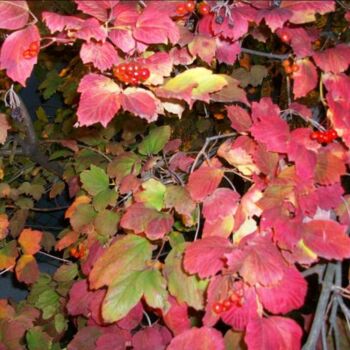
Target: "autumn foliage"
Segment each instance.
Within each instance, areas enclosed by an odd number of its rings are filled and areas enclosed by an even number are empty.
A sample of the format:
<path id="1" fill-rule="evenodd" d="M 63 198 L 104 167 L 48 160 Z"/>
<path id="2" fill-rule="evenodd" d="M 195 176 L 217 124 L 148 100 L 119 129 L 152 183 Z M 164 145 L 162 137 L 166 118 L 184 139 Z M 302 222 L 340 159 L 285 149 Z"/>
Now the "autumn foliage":
<path id="1" fill-rule="evenodd" d="M 18 92 L 37 69 L 45 72 L 39 87 L 44 99 L 60 93 L 65 106 L 51 119 L 41 107 L 34 124 L 39 146 L 50 159 L 59 163 L 64 170 L 61 177 L 38 165 L 28 154 L 4 153 L 0 157 L 0 269 L 14 272 L 17 280 L 29 288 L 28 298 L 20 304 L 0 299 L 0 349 L 31 349 L 106 350 L 125 349 L 148 350 L 301 349 L 310 329 L 306 321 L 316 310 L 305 310 L 309 283 L 302 275 L 312 267 L 349 258 L 350 195 L 346 194 L 350 143 L 349 12 L 334 1 L 158 1 L 74 0 L 58 10 L 20 0 L 0 2 L 0 28 L 4 34 L 0 54 L 1 82 L 5 93 L 13 82 Z M 68 199 L 63 228 L 56 237 L 46 230 L 30 228 L 30 220 L 38 209 L 41 197 L 53 202 L 65 194 Z M 21 138 L 27 131 L 23 119 L 16 117 L 13 106 L 7 103 L 0 114 L 0 141 L 6 149 L 13 149 L 14 136 Z M 61 259 L 62 264 L 52 276 L 40 272 L 36 258 L 42 253 Z M 16 176 L 17 163 L 28 169 Z"/>

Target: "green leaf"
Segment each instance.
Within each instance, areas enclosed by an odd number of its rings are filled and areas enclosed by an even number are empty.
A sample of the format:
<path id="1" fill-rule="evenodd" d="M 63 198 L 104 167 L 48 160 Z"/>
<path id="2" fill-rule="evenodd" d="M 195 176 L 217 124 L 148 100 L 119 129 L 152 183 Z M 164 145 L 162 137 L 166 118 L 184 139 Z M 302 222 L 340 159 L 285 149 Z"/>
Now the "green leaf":
<path id="1" fill-rule="evenodd" d="M 41 294 L 39 296 L 36 302 L 35 301 L 35 306 L 41 310 L 42 310 L 43 314 L 42 316 L 44 320 L 51 318 L 56 312 L 58 309 L 60 304 L 59 303 L 59 295 L 52 289 L 47 289 Z"/>
<path id="2" fill-rule="evenodd" d="M 90 170 L 86 170 L 81 173 L 80 178 L 83 185 L 83 188 L 91 195 L 96 195 L 103 191 L 107 190 L 109 187 L 109 178 L 106 173 L 102 168 L 92 165 Z"/>
<path id="3" fill-rule="evenodd" d="M 139 271 L 145 267 L 145 262 L 151 259 L 153 247 L 148 240 L 142 237 L 130 234 L 129 234 L 113 243 L 95 263 L 89 276 L 90 288 L 95 289 L 99 288 L 105 285 L 109 285 L 116 284 L 117 282 L 122 280 L 134 271 Z"/>
<path id="4" fill-rule="evenodd" d="M 16 240 L 12 240 L 3 246 L 0 250 L 0 269 L 6 269 L 10 267 L 15 265 L 17 256 L 18 256 L 18 252 L 17 247 Z"/>
<path id="5" fill-rule="evenodd" d="M 53 276 L 53 279 L 58 282 L 65 282 L 72 281 L 78 274 L 78 269 L 77 264 L 63 264 L 56 270 Z"/>
<path id="6" fill-rule="evenodd" d="M 79 204 L 70 219 L 70 222 L 74 230 L 78 232 L 86 225 L 92 223 L 97 213 L 96 213 L 91 204 Z"/>
<path id="7" fill-rule="evenodd" d="M 165 311 L 169 308 L 170 304 L 168 302 L 168 293 L 166 289 L 167 283 L 163 276 L 161 274 L 159 270 L 151 269 L 143 271 L 139 278 L 137 282 L 139 286 L 135 288 L 142 289 L 147 304 L 154 308 L 159 308 Z"/>
<path id="8" fill-rule="evenodd" d="M 150 131 L 149 135 L 145 137 L 138 147 L 139 152 L 144 155 L 156 154 L 160 152 L 164 147 L 169 140 L 170 138 L 171 130 L 170 126 L 163 126 L 155 128 L 154 129 Z"/>
<path id="9" fill-rule="evenodd" d="M 164 204 L 164 196 L 166 191 L 166 187 L 160 182 L 152 178 L 143 183 L 142 186 L 144 190 L 140 192 L 136 193 L 134 197 L 136 201 L 144 203 L 146 207 L 154 208 L 159 211 L 163 208 Z"/>
<path id="10" fill-rule="evenodd" d="M 52 341 L 51 337 L 47 334 L 42 331 L 40 327 L 34 327 L 29 330 L 26 334 L 26 340 L 28 348 L 28 350 L 49 350 L 51 349 Z"/>
<path id="11" fill-rule="evenodd" d="M 37 119 L 45 123 L 48 123 L 48 118 L 46 113 L 42 106 L 39 106 L 36 111 L 36 113 Z"/>
<path id="12" fill-rule="evenodd" d="M 115 178 L 116 181 L 119 182 L 126 176 L 132 173 L 136 176 L 140 173 L 141 167 L 141 160 L 139 156 L 131 152 L 125 152 L 117 157 L 111 162 L 109 164 L 107 168 L 107 172 L 109 176 Z"/>
<path id="13" fill-rule="evenodd" d="M 107 209 L 98 213 L 94 221 L 95 228 L 98 234 L 102 236 L 106 240 L 108 239 L 116 233 L 118 229 L 117 225 L 118 225 L 120 219 L 120 215 L 117 213 Z"/>
<path id="14" fill-rule="evenodd" d="M 63 314 L 59 313 L 55 315 L 54 319 L 54 323 L 55 329 L 57 332 L 58 333 L 60 333 L 67 329 L 68 325 L 68 320 L 66 319 L 65 318 Z"/>
<path id="15" fill-rule="evenodd" d="M 62 81 L 62 79 L 55 70 L 50 70 L 46 76 L 46 78 L 39 86 L 39 90 L 43 90 L 43 95 L 44 99 L 48 99 L 54 94 L 55 94 L 58 88 Z"/>
<path id="16" fill-rule="evenodd" d="M 248 86 L 249 85 L 251 85 L 255 87 L 261 84 L 264 78 L 268 75 L 268 71 L 266 67 L 261 65 L 253 65 L 250 71 L 245 70 L 247 69 L 241 68 L 236 69 L 232 72 L 232 76 L 239 81 L 240 81 L 240 85 L 244 88 Z"/>
<path id="17" fill-rule="evenodd" d="M 182 266 L 183 254 L 186 244 L 184 243 L 175 246 L 170 252 L 165 260 L 164 273 L 168 281 L 168 288 L 170 293 L 177 298 L 178 302 L 183 302 L 197 310 L 203 309 L 204 305 L 204 294 L 208 284 L 208 280 L 201 280 L 196 276 L 191 276 L 185 273 Z"/>
<path id="18" fill-rule="evenodd" d="M 126 316 L 129 312 L 139 301 L 142 296 L 143 292 L 139 287 L 138 280 L 143 272 L 141 271 L 136 271 L 127 275 L 123 280 L 119 281 L 115 284 L 111 285 L 108 289 L 106 296 L 103 302 L 102 309 L 102 315 L 104 320 L 111 323 L 119 320 Z"/>
<path id="19" fill-rule="evenodd" d="M 96 211 L 100 211 L 104 210 L 107 206 L 114 206 L 118 197 L 118 192 L 114 189 L 108 189 L 106 190 L 100 192 L 100 193 L 93 197 L 93 205 Z"/>
<path id="20" fill-rule="evenodd" d="M 175 231 L 172 231 L 168 236 L 169 242 L 172 248 L 173 248 L 179 244 L 181 244 L 185 242 L 185 240 L 183 234 L 179 232 Z"/>

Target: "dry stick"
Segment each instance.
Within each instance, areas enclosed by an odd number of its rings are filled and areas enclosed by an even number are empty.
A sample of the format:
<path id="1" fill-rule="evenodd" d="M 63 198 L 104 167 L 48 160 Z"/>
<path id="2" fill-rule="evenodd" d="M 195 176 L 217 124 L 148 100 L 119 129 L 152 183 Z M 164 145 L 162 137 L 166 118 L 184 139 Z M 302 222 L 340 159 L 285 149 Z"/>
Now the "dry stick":
<path id="1" fill-rule="evenodd" d="M 333 263 L 329 263 L 327 266 L 325 275 L 324 277 L 322 290 L 319 299 L 316 310 L 314 319 L 307 341 L 302 348 L 302 350 L 315 350 L 316 346 L 321 330 L 324 319 L 325 312 L 326 310 L 330 295 L 332 291 L 332 284 L 334 277 L 336 269 L 336 265 Z"/>
<path id="2" fill-rule="evenodd" d="M 0 272 L 0 276 L 11 270 L 14 266 L 14 265 L 11 266 L 1 271 Z"/>
<path id="3" fill-rule="evenodd" d="M 241 52 L 246 53 L 253 55 L 270 58 L 273 59 L 282 60 L 282 61 L 290 57 L 290 54 L 280 54 L 268 53 L 260 51 L 258 51 L 241 47 Z"/>
<path id="4" fill-rule="evenodd" d="M 42 251 L 38 251 L 37 253 L 48 257 L 53 259 L 56 260 L 60 261 L 67 264 L 72 264 L 72 261 L 62 258 L 57 257 L 53 255 L 46 253 Z"/>

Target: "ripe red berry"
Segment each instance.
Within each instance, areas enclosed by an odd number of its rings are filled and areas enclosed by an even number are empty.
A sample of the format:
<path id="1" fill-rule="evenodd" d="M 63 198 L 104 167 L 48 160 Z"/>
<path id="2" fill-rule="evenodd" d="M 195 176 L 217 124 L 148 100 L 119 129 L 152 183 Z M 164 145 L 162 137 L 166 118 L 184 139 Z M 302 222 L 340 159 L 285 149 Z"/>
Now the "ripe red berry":
<path id="1" fill-rule="evenodd" d="M 297 64 L 293 64 L 292 67 L 292 71 L 294 72 L 298 72 L 300 68 L 301 67 Z"/>
<path id="2" fill-rule="evenodd" d="M 240 298 L 235 292 L 234 293 L 230 295 L 230 299 L 232 303 L 237 304 L 235 303 L 239 302 Z"/>
<path id="3" fill-rule="evenodd" d="M 282 66 L 285 68 L 290 66 L 290 62 L 289 59 L 287 59 L 282 62 Z"/>
<path id="4" fill-rule="evenodd" d="M 23 57 L 26 59 L 30 59 L 34 57 L 32 54 L 31 50 L 28 49 L 23 52 Z"/>
<path id="5" fill-rule="evenodd" d="M 230 298 L 229 298 L 223 301 L 223 307 L 227 309 L 230 309 L 233 305 L 232 300 L 231 302 Z"/>
<path id="6" fill-rule="evenodd" d="M 195 1 L 188 0 L 185 4 L 185 5 L 187 12 L 193 12 L 195 8 Z"/>
<path id="7" fill-rule="evenodd" d="M 215 302 L 212 307 L 212 309 L 214 313 L 219 314 L 223 312 L 223 305 L 221 303 L 217 302 Z"/>
<path id="8" fill-rule="evenodd" d="M 325 133 L 323 132 L 319 132 L 319 134 L 317 140 L 320 143 L 327 143 L 328 138 L 327 137 Z"/>
<path id="9" fill-rule="evenodd" d="M 209 14 L 209 13 L 211 9 L 208 3 L 204 2 L 201 2 L 201 3 L 197 5 L 197 7 L 199 14 L 205 16 L 205 15 Z"/>
<path id="10" fill-rule="evenodd" d="M 186 15 L 188 11 L 187 10 L 186 5 L 185 3 L 181 3 L 177 5 L 176 9 L 176 13 L 178 16 L 182 16 Z"/>
<path id="11" fill-rule="evenodd" d="M 328 132 L 332 140 L 332 141 L 338 138 L 338 134 L 337 134 L 336 130 L 332 129 L 331 128 Z"/>
<path id="12" fill-rule="evenodd" d="M 289 43 L 290 39 L 289 35 L 285 33 L 281 35 L 281 40 L 286 43 Z"/>
<path id="13" fill-rule="evenodd" d="M 313 131 L 310 135 L 310 139 L 313 140 L 318 140 L 320 133 L 320 131 Z"/>
<path id="14" fill-rule="evenodd" d="M 287 66 L 286 68 L 285 66 L 285 72 L 286 74 L 290 74 L 294 71 L 293 70 L 291 66 Z"/>
<path id="15" fill-rule="evenodd" d="M 39 42 L 32 42 L 29 46 L 29 50 L 37 52 L 39 51 Z"/>
<path id="16" fill-rule="evenodd" d="M 140 71 L 140 77 L 142 81 L 144 81 L 148 79 L 150 75 L 150 73 L 149 69 L 144 67 L 144 69 L 143 67 Z"/>

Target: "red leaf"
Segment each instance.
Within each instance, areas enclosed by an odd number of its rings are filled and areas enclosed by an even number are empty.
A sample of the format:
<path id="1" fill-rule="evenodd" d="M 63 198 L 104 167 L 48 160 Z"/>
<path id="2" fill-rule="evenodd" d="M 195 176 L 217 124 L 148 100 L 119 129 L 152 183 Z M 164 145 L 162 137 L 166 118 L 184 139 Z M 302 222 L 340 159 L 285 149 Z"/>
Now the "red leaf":
<path id="1" fill-rule="evenodd" d="M 169 168 L 173 171 L 181 170 L 181 171 L 185 172 L 189 172 L 190 168 L 194 161 L 194 158 L 190 156 L 183 152 L 178 152 L 172 156 L 169 161 Z"/>
<path id="2" fill-rule="evenodd" d="M 218 38 L 216 40 L 216 57 L 219 63 L 225 63 L 230 65 L 234 64 L 237 58 L 237 55 L 241 52 L 241 48 L 239 43 L 238 41 L 234 42 L 233 42 L 226 40 L 222 40 Z"/>
<path id="3" fill-rule="evenodd" d="M 226 106 L 227 114 L 228 117 L 231 122 L 231 127 L 239 132 L 244 132 L 248 131 L 252 124 L 252 121 L 250 116 L 246 110 L 239 106 L 233 105 L 231 106 Z"/>
<path id="4" fill-rule="evenodd" d="M 33 284 L 38 278 L 40 273 L 38 265 L 35 259 L 32 255 L 22 255 L 17 262 L 15 272 L 16 270 L 16 276 L 18 280 L 18 281 L 23 282 L 27 284 Z"/>
<path id="5" fill-rule="evenodd" d="M 147 122 L 152 122 L 158 119 L 158 114 L 163 114 L 162 106 L 160 102 L 154 95 L 152 92 L 141 88 L 129 87 L 122 92 L 121 98 L 121 102 L 123 109 L 132 113 L 135 115 L 147 120 Z"/>
<path id="6" fill-rule="evenodd" d="M 136 46 L 136 42 L 132 35 L 132 31 L 129 29 L 120 28 L 122 29 L 115 29 L 110 31 L 108 36 L 114 45 L 126 53 L 131 54 L 134 52 Z"/>
<path id="7" fill-rule="evenodd" d="M 210 65 L 215 55 L 216 47 L 216 42 L 215 38 L 205 37 L 207 36 L 196 35 L 193 40 L 188 46 L 188 48 L 190 52 L 193 56 L 197 56 L 203 60 L 205 62 Z"/>
<path id="8" fill-rule="evenodd" d="M 285 270 L 283 278 L 276 285 L 269 287 L 260 287 L 256 288 L 257 293 L 264 307 L 270 312 L 277 314 L 287 313 L 293 310 L 301 307 L 304 303 L 307 290 L 307 283 L 299 271 L 294 268 L 289 268 Z"/>
<path id="9" fill-rule="evenodd" d="M 232 232 L 234 228 L 234 219 L 233 215 L 229 215 L 227 216 L 222 218 L 218 218 L 212 221 L 206 220 L 204 225 L 202 234 L 202 238 L 212 236 L 217 236 L 221 237 L 228 238 Z"/>
<path id="10" fill-rule="evenodd" d="M 267 350 L 276 349 L 301 350 L 301 343 L 302 331 L 299 325 L 293 320 L 287 318 L 274 316 L 275 317 L 263 318 L 257 318 L 249 322 L 246 333 L 245 340 L 250 350 Z"/>
<path id="11" fill-rule="evenodd" d="M 310 60 L 306 58 L 307 59 L 298 60 L 294 62 L 299 66 L 299 71 L 293 73 L 293 78 L 294 82 L 293 87 L 293 91 L 295 98 L 299 98 L 305 96 L 317 86 L 318 80 L 318 76 L 317 71 L 315 67 Z"/>
<path id="12" fill-rule="evenodd" d="M 22 0 L 18 0 L 14 3 L 7 1 L 0 2 L 0 11 L 1 15 L 0 20 L 0 29 L 14 30 L 22 28 L 27 22 L 29 18 L 28 6 L 26 1 Z"/>
<path id="13" fill-rule="evenodd" d="M 188 314 L 188 308 L 186 304 L 182 303 L 178 303 L 176 299 L 171 296 L 169 299 L 171 306 L 165 315 L 163 315 L 163 319 L 167 327 L 172 331 L 174 335 L 178 335 L 188 329 L 190 329 L 191 325 L 190 320 Z"/>
<path id="14" fill-rule="evenodd" d="M 41 248 L 40 243 L 42 239 L 43 233 L 40 231 L 29 229 L 24 229 L 21 233 L 19 237 L 18 242 L 20 245 L 22 249 L 24 254 L 35 255 L 40 249 Z"/>
<path id="15" fill-rule="evenodd" d="M 32 70 L 37 61 L 37 55 L 35 55 L 31 58 L 24 58 L 24 53 L 32 42 L 40 42 L 40 35 L 38 29 L 35 25 L 32 25 L 12 33 L 6 38 L 1 48 L 0 63 L 0 69 L 4 69 L 7 71 L 7 75 L 13 80 L 20 83 L 20 84 L 25 87 L 27 78 L 31 75 Z"/>
<path id="16" fill-rule="evenodd" d="M 220 332 L 213 328 L 207 327 L 202 327 L 200 328 L 194 328 L 187 330 L 173 338 L 167 350 L 186 350 L 184 349 L 199 350 L 207 349 L 214 350 L 225 350 L 224 340 Z"/>
<path id="17" fill-rule="evenodd" d="M 137 327 L 140 323 L 143 317 L 143 308 L 141 303 L 139 302 L 137 305 L 130 310 L 126 317 L 117 322 L 117 325 L 121 328 L 127 330 L 131 330 Z"/>
<path id="18" fill-rule="evenodd" d="M 88 289 L 88 284 L 86 278 L 75 282 L 70 290 L 69 295 L 69 300 L 66 307 L 70 315 L 75 316 L 79 315 L 83 315 L 87 317 L 89 314 L 89 308 L 90 304 L 94 297 L 94 293 L 90 292 Z"/>
<path id="19" fill-rule="evenodd" d="M 193 200 L 200 202 L 204 200 L 208 196 L 213 193 L 220 183 L 224 174 L 222 170 L 218 168 L 202 167 L 193 172 L 190 176 L 188 181 L 187 188 Z"/>
<path id="20" fill-rule="evenodd" d="M 287 150 L 287 145 L 289 141 L 289 127 L 286 121 L 283 120 L 280 116 L 280 111 L 277 105 L 273 104 L 270 98 L 262 98 L 259 103 L 253 103 L 252 109 L 253 125 L 250 130 L 255 139 L 265 145 L 267 150 L 273 152 L 285 153 Z"/>
<path id="21" fill-rule="evenodd" d="M 97 241 L 90 247 L 89 248 L 89 253 L 87 258 L 82 262 L 81 267 L 82 272 L 87 276 L 90 273 L 93 266 L 100 256 L 102 256 L 105 250 L 105 248 Z"/>
<path id="22" fill-rule="evenodd" d="M 108 20 L 108 9 L 112 8 L 119 3 L 119 0 L 101 0 L 97 1 L 93 0 L 75 0 L 78 6 L 78 9 L 85 13 L 86 14 L 93 16 L 100 20 L 100 21 L 105 22 Z"/>
<path id="23" fill-rule="evenodd" d="M 319 256 L 328 259 L 335 259 L 340 260 L 350 257 L 350 239 L 347 234 L 347 226 L 341 225 L 335 221 L 321 220 L 313 220 L 309 222 L 304 223 L 302 237 L 306 246 Z"/>
<path id="24" fill-rule="evenodd" d="M 104 330 L 100 327 L 92 326 L 88 326 L 82 328 L 75 334 L 73 339 L 68 345 L 67 350 L 82 350 L 80 349 L 89 350 L 96 350 L 96 345 L 95 343 L 100 335 L 102 334 L 102 330 Z"/>
<path id="25" fill-rule="evenodd" d="M 164 83 L 164 77 L 170 77 L 173 67 L 173 59 L 171 55 L 166 52 L 157 52 L 144 59 L 141 60 L 141 64 L 146 68 L 148 68 L 151 74 L 149 78 L 147 79 L 146 84 L 158 85 Z"/>
<path id="26" fill-rule="evenodd" d="M 78 17 L 72 16 L 65 16 L 51 12 L 46 11 L 42 13 L 42 18 L 46 25 L 49 29 L 51 33 L 60 32 L 64 30 L 76 30 L 80 29 L 81 26 L 84 21 L 84 20 Z"/>
<path id="27" fill-rule="evenodd" d="M 100 122 L 105 128 L 120 108 L 120 88 L 114 81 L 104 76 L 92 73 L 84 76 L 79 85 L 78 92 L 82 93 L 79 104 L 79 107 L 77 113 L 80 126 L 88 126 Z"/>
<path id="28" fill-rule="evenodd" d="M 94 18 L 89 18 L 83 22 L 81 26 L 75 35 L 77 38 L 82 39 L 86 41 L 91 41 L 92 38 L 96 41 L 100 41 L 104 42 L 106 39 L 108 34 L 106 29 Z"/>
<path id="29" fill-rule="evenodd" d="M 144 329 L 139 331 L 134 335 L 132 339 L 132 343 L 134 350 L 165 350 L 170 341 L 172 337 L 170 333 L 166 328 L 159 325 L 153 325 L 155 326 L 148 327 Z"/>
<path id="30" fill-rule="evenodd" d="M 94 347 L 94 350 L 125 350 L 128 342 L 128 337 L 126 337 L 123 331 L 120 331 L 116 329 L 114 332 L 104 334 L 99 337 L 96 341 L 96 347 Z M 85 345 L 84 348 L 85 350 Z"/>
<path id="31" fill-rule="evenodd" d="M 91 43 L 84 43 L 81 48 L 80 52 L 80 56 L 84 64 L 85 63 L 91 63 L 97 68 L 101 71 L 104 71 L 119 63 L 119 58 L 117 52 L 112 44 L 107 42 L 103 43 L 89 42 Z"/>
<path id="32" fill-rule="evenodd" d="M 319 68 L 326 72 L 340 73 L 346 70 L 350 63 L 350 47 L 345 44 L 341 44 L 335 47 L 327 49 L 321 52 L 318 52 L 313 55 L 313 59 Z"/>
<path id="33" fill-rule="evenodd" d="M 290 44 L 293 49 L 293 51 L 297 58 L 302 58 L 307 56 L 311 56 L 314 52 L 312 48 L 312 43 L 315 39 L 310 35 L 308 33 L 304 28 L 292 28 L 284 27 L 283 29 L 279 29 L 277 32 L 280 37 L 285 34 L 289 37 L 291 41 Z"/>
<path id="34" fill-rule="evenodd" d="M 149 3 L 142 13 L 138 18 L 133 34 L 135 39 L 143 43 L 148 44 L 167 44 L 169 40 L 172 44 L 176 44 L 180 37 L 179 30 L 178 28 L 168 15 L 162 12 L 158 11 L 158 4 L 153 3 Z"/>
<path id="35" fill-rule="evenodd" d="M 263 9 L 258 11 L 256 18 L 256 22 L 259 23 L 264 19 L 265 19 L 265 23 L 269 26 L 273 33 L 276 29 L 283 27 L 283 24 L 287 21 L 292 17 L 292 11 L 289 10 L 284 8 L 273 8 L 271 9 Z"/>
<path id="36" fill-rule="evenodd" d="M 225 238 L 213 236 L 215 237 L 208 237 L 192 242 L 186 249 L 184 257 L 184 266 L 185 270 L 192 274 L 197 273 L 200 278 L 204 278 L 215 275 L 219 271 L 225 266 L 225 262 L 224 255 L 231 252 L 232 248 L 230 242 Z"/>

